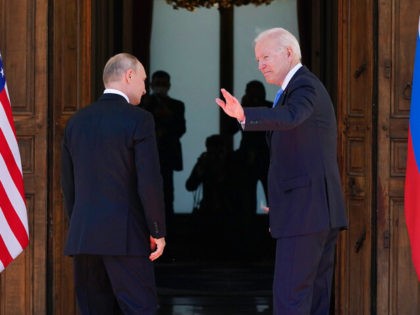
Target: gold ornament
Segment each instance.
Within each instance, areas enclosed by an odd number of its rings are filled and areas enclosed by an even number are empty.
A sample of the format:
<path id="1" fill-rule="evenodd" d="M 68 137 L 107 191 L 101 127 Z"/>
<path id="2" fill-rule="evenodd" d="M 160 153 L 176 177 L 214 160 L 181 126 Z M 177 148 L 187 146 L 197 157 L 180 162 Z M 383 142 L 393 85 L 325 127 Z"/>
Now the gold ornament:
<path id="1" fill-rule="evenodd" d="M 266 5 L 270 4 L 274 0 L 166 0 L 167 3 L 173 6 L 174 9 L 183 8 L 188 9 L 186 10 L 192 11 L 197 8 L 202 7 L 209 8 L 213 7 L 222 8 L 229 8 L 233 6 L 238 6 L 252 4 L 256 5 L 256 6 L 265 4 Z"/>

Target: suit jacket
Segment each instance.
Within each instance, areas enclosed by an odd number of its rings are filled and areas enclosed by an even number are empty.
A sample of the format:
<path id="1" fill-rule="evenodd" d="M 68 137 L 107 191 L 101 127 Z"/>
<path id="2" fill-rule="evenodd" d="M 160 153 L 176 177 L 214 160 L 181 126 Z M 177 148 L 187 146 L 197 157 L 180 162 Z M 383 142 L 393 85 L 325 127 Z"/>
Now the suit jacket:
<path id="1" fill-rule="evenodd" d="M 184 115 L 185 111 L 184 103 L 168 96 L 158 96 L 154 94 L 144 96 L 140 105 L 140 106 L 153 114 L 156 130 L 158 147 L 161 165 L 166 170 L 174 170 L 179 171 L 183 169 L 182 149 L 180 139 L 182 135 L 186 132 L 186 124 Z"/>
<path id="2" fill-rule="evenodd" d="M 98 101 L 79 111 L 68 121 L 65 129 L 62 147 L 62 186 L 65 204 L 70 220 L 67 242 L 65 248 L 65 254 L 134 255 L 149 255 L 150 251 L 149 235 L 157 238 L 164 237 L 166 232 L 162 186 L 153 118 L 150 113 L 128 103 L 122 96 L 115 94 L 103 94 Z"/>
<path id="3" fill-rule="evenodd" d="M 300 235 L 319 232 L 333 228 L 343 228 L 347 226 L 347 221 L 337 162 L 337 139 L 336 120 L 332 102 L 325 88 L 318 78 L 303 66 L 295 73 L 274 109 L 256 108 L 244 108 L 246 119 L 244 130 L 268 130 L 267 135 L 270 148 L 270 163 L 268 177 L 268 193 L 270 225 L 271 234 L 275 238 Z"/>

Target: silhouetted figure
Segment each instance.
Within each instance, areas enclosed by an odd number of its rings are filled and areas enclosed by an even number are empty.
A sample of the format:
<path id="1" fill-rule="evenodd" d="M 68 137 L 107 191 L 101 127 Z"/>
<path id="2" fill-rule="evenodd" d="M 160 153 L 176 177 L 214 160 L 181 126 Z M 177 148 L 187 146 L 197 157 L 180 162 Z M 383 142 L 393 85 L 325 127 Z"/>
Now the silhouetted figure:
<path id="1" fill-rule="evenodd" d="M 157 71 L 153 73 L 151 84 L 152 93 L 143 97 L 140 106 L 153 114 L 155 122 L 156 135 L 160 161 L 161 171 L 163 179 L 165 204 L 166 214 L 169 234 L 174 213 L 173 203 L 174 197 L 173 172 L 183 170 L 182 149 L 180 139 L 186 131 L 186 124 L 184 115 L 185 109 L 184 103 L 178 100 L 171 98 L 168 94 L 170 87 L 170 75 L 164 71 Z"/>
<path id="2" fill-rule="evenodd" d="M 211 135 L 206 140 L 206 152 L 202 153 L 199 158 L 186 182 L 186 189 L 189 191 L 195 191 L 202 189 L 202 197 L 198 207 L 195 210 L 193 214 L 191 239 L 197 242 L 195 247 L 197 256 L 204 259 L 220 258 L 229 246 L 226 242 L 226 229 L 228 226 L 229 217 L 233 210 L 232 200 L 233 180 L 230 154 L 227 149 L 225 139 L 220 135 Z"/>
<path id="3" fill-rule="evenodd" d="M 227 150 L 223 136 L 219 135 L 212 135 L 206 139 L 206 152 L 202 153 L 198 159 L 189 177 L 186 182 L 186 189 L 189 191 L 196 191 L 202 184 L 202 197 L 198 211 L 201 213 L 211 214 L 220 213 L 227 211 L 226 207 L 230 206 L 229 201 L 230 196 L 224 185 L 229 180 L 229 164 Z"/>
<path id="4" fill-rule="evenodd" d="M 241 128 L 242 138 L 238 149 L 235 153 L 235 166 L 240 170 L 246 171 L 238 171 L 236 175 L 238 180 L 238 189 L 235 200 L 238 211 L 243 215 L 255 215 L 257 207 L 257 185 L 259 180 L 262 185 L 267 199 L 267 177 L 269 162 L 269 151 L 265 131 L 248 132 L 244 132 Z M 241 102 L 244 107 L 271 107 L 273 103 L 266 100 L 266 92 L 264 86 L 260 81 L 255 80 L 249 82 L 246 86 L 246 90 Z"/>

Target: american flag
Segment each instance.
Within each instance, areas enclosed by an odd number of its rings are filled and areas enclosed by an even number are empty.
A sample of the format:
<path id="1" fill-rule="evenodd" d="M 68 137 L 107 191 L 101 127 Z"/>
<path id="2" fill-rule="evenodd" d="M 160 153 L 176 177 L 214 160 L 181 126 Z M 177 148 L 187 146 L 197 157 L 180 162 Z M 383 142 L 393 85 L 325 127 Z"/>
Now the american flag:
<path id="1" fill-rule="evenodd" d="M 27 246 L 29 242 L 28 224 L 24 190 L 22 169 L 20 155 L 18 146 L 16 136 L 10 101 L 7 89 L 6 81 L 1 54 L 0 55 L 0 272 L 4 270 Z"/>

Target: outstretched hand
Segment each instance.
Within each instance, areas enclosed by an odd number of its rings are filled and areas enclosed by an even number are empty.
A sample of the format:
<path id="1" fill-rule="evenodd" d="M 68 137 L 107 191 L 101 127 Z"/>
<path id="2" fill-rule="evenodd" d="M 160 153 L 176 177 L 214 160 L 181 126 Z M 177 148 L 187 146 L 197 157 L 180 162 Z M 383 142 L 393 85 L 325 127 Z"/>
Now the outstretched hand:
<path id="1" fill-rule="evenodd" d="M 164 237 L 156 239 L 157 238 L 150 237 L 150 244 L 152 252 L 149 257 L 150 260 L 153 261 L 160 257 L 163 253 L 164 248 L 166 244 L 165 238 Z"/>
<path id="2" fill-rule="evenodd" d="M 239 121 L 243 121 L 245 120 L 245 116 L 244 111 L 242 106 L 236 98 L 227 91 L 225 89 L 221 89 L 221 92 L 225 100 L 224 102 L 221 98 L 216 98 L 216 102 L 222 109 L 225 113 L 231 117 L 235 118 Z"/>

